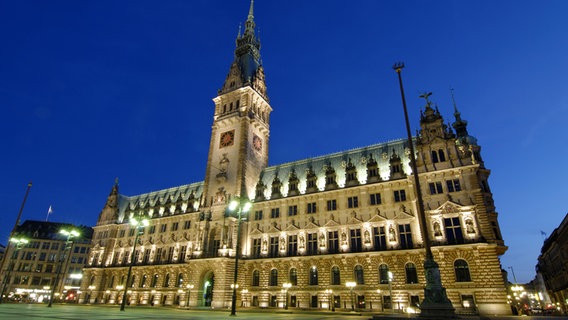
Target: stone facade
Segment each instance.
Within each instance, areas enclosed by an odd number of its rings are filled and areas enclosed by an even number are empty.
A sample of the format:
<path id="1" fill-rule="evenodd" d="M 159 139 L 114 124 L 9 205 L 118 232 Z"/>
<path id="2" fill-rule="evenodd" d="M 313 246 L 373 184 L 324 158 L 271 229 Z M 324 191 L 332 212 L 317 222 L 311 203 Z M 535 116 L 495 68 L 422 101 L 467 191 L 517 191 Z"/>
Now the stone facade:
<path id="1" fill-rule="evenodd" d="M 338 308 L 376 310 L 395 309 L 406 310 L 419 304 L 424 295 L 424 254 L 407 141 L 397 140 L 319 157 L 268 167 L 268 144 L 271 107 L 269 103 L 259 51 L 260 45 L 254 33 L 252 3 L 244 33 L 238 36 L 235 58 L 224 84 L 216 99 L 205 181 L 130 197 L 119 194 L 118 183 L 114 185 L 96 226 L 93 246 L 82 288 L 90 293 L 82 302 L 120 303 L 125 289 L 130 304 L 230 307 L 237 242 L 240 238 L 237 300 L 240 307 L 280 307 L 325 309 Z M 467 124 L 455 107 L 453 129 L 448 127 L 427 96 L 421 119 L 421 130 L 415 138 L 416 156 L 434 257 L 440 266 L 442 281 L 455 308 L 460 312 L 510 314 L 499 258 L 506 250 L 500 231 L 488 179 L 490 172 L 484 165 L 476 139 L 467 133 Z M 228 208 L 230 200 L 252 199 L 252 210 L 242 213 L 241 235 L 237 215 Z M 130 217 L 149 216 L 150 224 L 141 230 L 138 243 L 134 244 L 136 230 L 127 223 Z M 132 282 L 126 285 L 126 276 L 135 244 Z M 355 287 L 347 288 L 346 282 L 355 282 Z"/>

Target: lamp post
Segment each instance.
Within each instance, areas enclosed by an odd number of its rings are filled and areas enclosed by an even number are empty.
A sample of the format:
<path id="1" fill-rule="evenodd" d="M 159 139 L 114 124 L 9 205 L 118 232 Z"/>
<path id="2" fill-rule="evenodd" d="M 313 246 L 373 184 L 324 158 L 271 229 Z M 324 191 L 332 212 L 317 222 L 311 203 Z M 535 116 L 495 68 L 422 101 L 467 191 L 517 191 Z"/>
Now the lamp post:
<path id="1" fill-rule="evenodd" d="M 187 293 L 186 309 L 188 307 L 189 307 L 190 298 L 190 294 L 191 290 L 195 287 L 194 286 L 193 284 L 189 284 L 186 286 L 188 290 Z"/>
<path id="2" fill-rule="evenodd" d="M 389 289 L 390 305 L 391 313 L 394 313 L 394 309 L 392 291 L 392 287 L 393 273 L 390 271 L 388 271 L 388 279 Z"/>
<path id="3" fill-rule="evenodd" d="M 8 286 L 8 283 L 11 279 L 11 273 L 14 266 L 11 258 L 5 255 L 5 259 L 10 259 L 8 266 L 7 272 L 4 278 L 4 282 L 0 294 L 0 304 L 3 299 L 5 291 Z M 20 238 L 14 237 L 10 239 L 10 241 L 14 246 L 14 254 L 17 258 L 17 253 L 23 246 L 29 242 L 30 241 L 25 238 L 21 237 Z"/>
<path id="4" fill-rule="evenodd" d="M 252 203 L 245 197 L 236 197 L 230 201 L 228 208 L 229 212 L 235 213 L 237 216 L 237 239 L 235 257 L 235 264 L 232 291 L 231 316 L 235 316 L 236 314 L 237 283 L 238 267 L 238 261 L 240 252 L 241 224 L 242 215 L 247 213 L 252 207 Z"/>
<path id="5" fill-rule="evenodd" d="M 52 307 L 54 296 L 55 291 L 61 286 L 58 285 L 61 272 L 65 267 L 67 261 L 68 261 L 71 254 L 71 249 L 72 243 L 71 239 L 80 235 L 80 234 L 77 230 L 73 229 L 70 230 L 62 229 L 59 233 L 66 236 L 65 246 L 63 251 L 64 255 L 64 260 L 60 259 L 60 264 L 59 269 L 56 275 L 55 281 L 52 288 L 49 302 L 47 307 Z M 70 250 L 66 257 L 65 255 L 65 251 Z M 63 274 L 63 279 L 65 279 L 66 270 Z"/>
<path id="6" fill-rule="evenodd" d="M 329 304 L 328 309 L 332 311 L 333 312 L 335 311 L 335 307 L 333 299 L 333 290 L 331 289 L 326 289 L 325 292 L 328 296 L 328 302 Z"/>
<path id="7" fill-rule="evenodd" d="M 11 231 L 8 239 L 9 239 L 10 242 L 15 233 L 17 228 L 19 225 L 21 216 L 28 196 L 31 188 L 32 186 L 32 182 L 30 181 L 27 186 L 27 189 L 16 219 L 15 223 Z M 5 258 L 0 261 L 0 272 L 4 269 L 4 265 L 5 263 L 8 259 L 7 258 L 10 254 L 9 250 L 11 246 L 8 246 L 5 251 L 4 256 Z M 2 292 L 0 292 L 0 304 L 2 303 L 4 288 L 7 284 L 5 282 L 3 286 Z M 8 282 L 8 280 L 5 276 L 4 280 Z"/>
<path id="8" fill-rule="evenodd" d="M 141 215 L 137 217 L 130 217 L 130 225 L 135 228 L 135 238 L 131 255 L 130 263 L 126 279 L 125 287 L 121 304 L 120 311 L 124 311 L 125 309 L 128 285 L 131 277 L 132 268 L 135 262 L 135 250 L 138 240 L 139 235 L 141 231 L 144 227 L 149 225 L 149 221 L 147 217 Z"/>
<path id="9" fill-rule="evenodd" d="M 285 292 L 285 302 L 284 309 L 287 310 L 288 310 L 289 293 L 288 292 L 289 288 L 293 285 L 290 283 L 283 283 L 283 287 Z"/>
<path id="10" fill-rule="evenodd" d="M 354 311 L 354 305 L 353 292 L 353 288 L 356 286 L 356 282 L 346 282 L 346 286 L 350 289 L 351 307 L 351 310 Z"/>
<path id="11" fill-rule="evenodd" d="M 436 318 L 455 317 L 455 310 L 447 296 L 446 291 L 441 282 L 440 270 L 438 265 L 435 261 L 431 249 L 431 243 L 425 214 L 419 177 L 416 161 L 416 154 L 414 150 L 407 109 L 401 73 L 405 63 L 395 63 L 393 69 L 397 72 L 401 94 L 407 134 L 407 140 L 410 156 L 409 155 L 414 180 L 417 204 L 417 213 L 425 247 L 425 257 L 424 264 L 426 283 L 424 290 L 424 300 L 421 306 L 421 316 Z M 428 99 L 429 94 L 425 94 L 422 96 L 426 99 L 429 107 Z"/>

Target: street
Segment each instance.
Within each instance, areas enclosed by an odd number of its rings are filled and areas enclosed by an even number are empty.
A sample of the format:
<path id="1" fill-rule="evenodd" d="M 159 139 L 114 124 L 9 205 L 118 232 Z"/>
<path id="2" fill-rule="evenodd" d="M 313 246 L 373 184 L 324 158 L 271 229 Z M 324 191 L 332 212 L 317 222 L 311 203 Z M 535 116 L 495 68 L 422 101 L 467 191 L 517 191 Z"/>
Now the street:
<path id="1" fill-rule="evenodd" d="M 0 318 L 24 320 L 32 319 L 36 320 L 47 319 L 78 319 L 101 320 L 121 320 L 134 319 L 138 320 L 151 319 L 164 319 L 173 320 L 180 319 L 210 320 L 235 318 L 230 316 L 230 310 L 189 310 L 165 307 L 127 307 L 125 311 L 121 312 L 118 306 L 86 305 L 78 305 L 74 304 L 64 305 L 55 304 L 49 309 L 46 304 L 5 304 L 0 304 Z M 274 320 L 283 319 L 295 319 L 299 320 L 316 319 L 350 319 L 367 320 L 373 317 L 372 313 L 327 312 L 294 310 L 288 312 L 281 310 L 237 310 L 237 318 L 250 319 L 265 319 L 270 318 Z M 568 319 L 568 317 L 552 316 L 526 316 L 522 317 L 512 316 L 503 316 L 499 317 L 460 317 L 465 320 L 472 319 L 496 320 L 509 319 Z M 407 315 L 400 315 L 399 319 L 407 319 Z M 384 319 L 394 318 L 385 314 Z"/>

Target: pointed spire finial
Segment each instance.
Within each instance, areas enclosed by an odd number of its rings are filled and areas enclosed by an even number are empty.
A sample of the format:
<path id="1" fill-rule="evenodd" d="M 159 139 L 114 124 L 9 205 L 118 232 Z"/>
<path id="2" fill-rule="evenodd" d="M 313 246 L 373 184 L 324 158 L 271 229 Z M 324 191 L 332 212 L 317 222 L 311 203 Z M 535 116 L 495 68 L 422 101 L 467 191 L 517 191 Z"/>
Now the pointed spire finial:
<path id="1" fill-rule="evenodd" d="M 248 17 L 249 19 L 253 19 L 254 17 L 254 0 L 251 0 L 249 11 Z"/>

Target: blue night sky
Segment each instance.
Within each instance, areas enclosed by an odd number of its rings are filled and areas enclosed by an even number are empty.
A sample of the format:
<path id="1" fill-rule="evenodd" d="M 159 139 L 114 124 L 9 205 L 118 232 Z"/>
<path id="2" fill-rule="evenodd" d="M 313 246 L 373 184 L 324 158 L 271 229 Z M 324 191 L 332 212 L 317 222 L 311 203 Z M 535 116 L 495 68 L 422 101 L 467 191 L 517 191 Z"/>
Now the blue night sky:
<path id="1" fill-rule="evenodd" d="M 391 68 L 394 62 L 405 61 L 403 77 L 413 132 L 418 128 L 419 110 L 424 104 L 419 93 L 432 90 L 432 98 L 447 121 L 454 120 L 450 88 L 454 88 L 456 101 L 463 118 L 469 121 L 469 132 L 478 138 L 486 166 L 493 171 L 490 180 L 503 236 L 509 249 L 502 259 L 503 268 L 513 267 L 519 283 L 532 280 L 543 239 L 541 230 L 549 235 L 566 215 L 567 149 L 560 134 L 568 117 L 568 25 L 566 1 L 414 1 L 256 0 L 255 17 L 262 44 L 261 52 L 272 106 L 270 152 L 270 165 L 293 161 L 406 137 L 397 76 Z M 245 22 L 249 4 L 247 0 L 229 1 L 103 1 L 0 1 L 1 50 L 0 93 L 2 151 L 0 189 L 0 243 L 6 243 L 30 179 L 34 182 L 21 219 L 45 220 L 49 205 L 54 206 L 50 221 L 94 225 L 117 176 L 122 194 L 133 195 L 204 180 L 214 98 L 230 68 L 239 24 Z"/>

